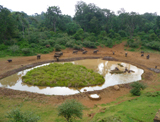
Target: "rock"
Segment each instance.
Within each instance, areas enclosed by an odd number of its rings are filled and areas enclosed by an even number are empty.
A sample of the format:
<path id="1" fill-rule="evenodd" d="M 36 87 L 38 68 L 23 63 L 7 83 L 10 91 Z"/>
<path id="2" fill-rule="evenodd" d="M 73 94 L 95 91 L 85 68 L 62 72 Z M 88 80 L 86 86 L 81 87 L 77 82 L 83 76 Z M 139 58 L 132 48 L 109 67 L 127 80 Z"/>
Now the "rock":
<path id="1" fill-rule="evenodd" d="M 120 91 L 120 89 L 118 85 L 114 85 L 114 89 L 118 91 L 119 89 Z"/>
<path id="2" fill-rule="evenodd" d="M 160 122 L 160 108 L 159 110 L 156 114 L 154 120 L 154 122 Z"/>

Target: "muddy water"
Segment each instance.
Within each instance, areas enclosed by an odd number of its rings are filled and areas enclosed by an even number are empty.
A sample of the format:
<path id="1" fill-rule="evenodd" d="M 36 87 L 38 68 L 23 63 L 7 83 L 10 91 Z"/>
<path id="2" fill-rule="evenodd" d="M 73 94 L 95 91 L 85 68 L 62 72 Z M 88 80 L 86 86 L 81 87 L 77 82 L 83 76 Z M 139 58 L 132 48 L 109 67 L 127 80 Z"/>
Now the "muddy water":
<path id="1" fill-rule="evenodd" d="M 132 82 L 136 81 L 141 80 L 141 75 L 142 75 L 144 71 L 143 70 L 138 68 L 135 66 L 125 63 L 112 61 L 108 61 L 99 59 L 88 59 L 84 60 L 74 61 L 72 63 L 76 65 L 82 65 L 88 68 L 88 69 L 92 69 L 105 77 L 105 83 L 99 86 L 94 86 L 79 88 L 79 89 L 64 87 L 50 87 L 34 86 L 23 83 L 21 77 L 25 75 L 29 70 L 33 69 L 34 68 L 28 69 L 27 69 L 16 74 L 10 76 L 1 80 L 0 81 L 0 87 L 4 87 L 17 90 L 33 92 L 51 95 L 67 95 L 76 94 L 80 92 L 91 91 L 104 89 L 104 88 L 118 84 L 123 84 Z M 110 71 L 114 69 L 117 67 L 121 70 L 124 71 L 126 66 L 128 70 L 132 70 L 135 71 L 131 73 L 115 74 L 111 74 Z M 42 65 L 36 67 L 47 65 L 50 63 Z M 124 65 L 121 67 L 118 64 Z"/>

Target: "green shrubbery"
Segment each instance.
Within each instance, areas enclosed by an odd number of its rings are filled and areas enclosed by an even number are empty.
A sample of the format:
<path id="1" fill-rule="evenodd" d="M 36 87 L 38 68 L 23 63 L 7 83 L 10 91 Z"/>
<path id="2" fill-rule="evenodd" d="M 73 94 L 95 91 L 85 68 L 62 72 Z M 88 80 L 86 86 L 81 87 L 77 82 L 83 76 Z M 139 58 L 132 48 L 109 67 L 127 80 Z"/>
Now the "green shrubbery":
<path id="1" fill-rule="evenodd" d="M 141 90 L 145 89 L 146 87 L 147 86 L 142 83 L 138 82 L 133 82 L 131 85 L 132 89 L 130 91 L 131 94 L 136 96 L 140 96 L 141 94 Z"/>
<path id="2" fill-rule="evenodd" d="M 105 80 L 104 79 L 100 74 L 96 73 L 92 70 L 86 68 L 86 67 L 79 65 L 74 65 L 71 63 L 67 63 L 63 64 L 53 63 L 55 64 L 50 64 L 50 65 L 37 68 L 34 69 L 28 72 L 27 73 L 26 75 L 22 77 L 23 81 L 23 82 L 34 85 L 45 86 L 66 86 L 79 87 L 92 85 L 103 84 Z"/>
<path id="3" fill-rule="evenodd" d="M 24 112 L 20 111 L 17 107 L 17 109 L 14 109 L 7 113 L 6 118 L 10 119 L 9 120 L 9 122 L 37 122 L 40 118 L 40 117 L 36 115 L 32 112 L 28 111 L 29 112 Z"/>
<path id="4" fill-rule="evenodd" d="M 73 99 L 69 100 L 67 100 L 62 104 L 58 106 L 58 114 L 59 116 L 63 116 L 67 121 L 68 122 L 72 120 L 77 117 L 81 119 L 83 114 L 82 111 L 83 113 L 84 106 L 79 102 Z"/>

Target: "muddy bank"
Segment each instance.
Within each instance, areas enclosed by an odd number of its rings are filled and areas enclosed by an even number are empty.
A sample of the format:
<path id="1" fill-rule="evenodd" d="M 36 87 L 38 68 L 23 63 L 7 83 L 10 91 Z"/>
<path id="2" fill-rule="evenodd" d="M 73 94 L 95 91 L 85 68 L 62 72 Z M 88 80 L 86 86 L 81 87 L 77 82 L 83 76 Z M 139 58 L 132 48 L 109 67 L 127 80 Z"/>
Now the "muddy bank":
<path id="1" fill-rule="evenodd" d="M 0 79 L 2 79 L 9 76 L 19 72 L 23 70 L 27 69 L 40 65 L 47 63 L 50 63 L 57 62 L 57 60 L 48 60 L 46 61 L 38 62 L 31 64 L 23 66 L 22 64 L 22 67 L 9 71 L 8 71 L 5 73 L 0 75 Z M 61 59 L 60 58 L 58 62 L 64 62 L 73 61 L 87 59 L 97 59 L 101 57 L 75 57 L 75 58 Z"/>

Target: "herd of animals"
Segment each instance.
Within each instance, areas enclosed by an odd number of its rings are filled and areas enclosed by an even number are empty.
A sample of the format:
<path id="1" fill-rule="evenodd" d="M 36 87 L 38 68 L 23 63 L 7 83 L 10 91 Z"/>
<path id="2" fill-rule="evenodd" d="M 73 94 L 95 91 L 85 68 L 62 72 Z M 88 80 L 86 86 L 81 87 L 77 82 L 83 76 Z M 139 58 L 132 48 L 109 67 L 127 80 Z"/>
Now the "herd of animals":
<path id="1" fill-rule="evenodd" d="M 57 61 L 59 61 L 59 57 L 63 55 L 63 52 L 55 52 L 54 57 L 54 59 L 55 57 Z M 87 51 L 82 48 L 81 50 L 83 55 L 84 54 L 85 54 L 89 51 Z M 41 59 L 41 55 L 39 53 L 37 56 L 37 60 L 40 59 Z M 77 54 L 78 52 L 78 50 L 73 50 L 73 54 Z M 100 50 L 95 50 L 94 49 L 93 54 L 98 54 L 96 53 Z M 145 56 L 144 55 L 144 51 L 141 51 L 141 57 Z M 147 54 L 146 59 L 149 59 L 150 57 L 150 55 L 148 55 Z M 12 59 L 11 59 L 6 60 L 10 63 L 11 61 L 12 63 Z M 125 56 L 126 58 L 128 53 L 126 51 Z M 115 53 L 113 50 L 113 55 L 115 55 Z M 154 67 L 157 68 L 157 66 Z"/>

